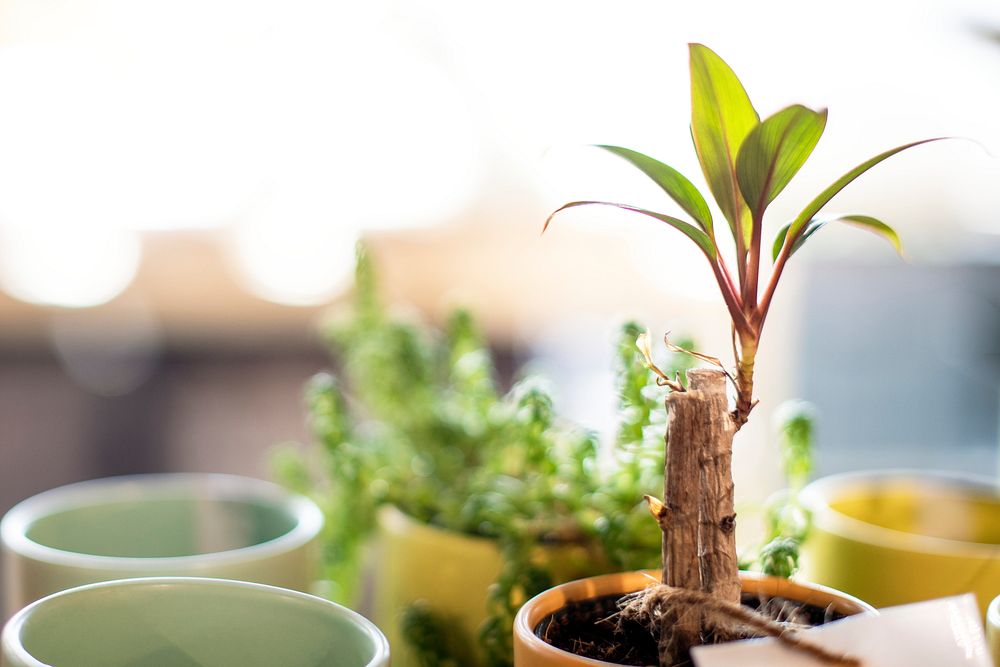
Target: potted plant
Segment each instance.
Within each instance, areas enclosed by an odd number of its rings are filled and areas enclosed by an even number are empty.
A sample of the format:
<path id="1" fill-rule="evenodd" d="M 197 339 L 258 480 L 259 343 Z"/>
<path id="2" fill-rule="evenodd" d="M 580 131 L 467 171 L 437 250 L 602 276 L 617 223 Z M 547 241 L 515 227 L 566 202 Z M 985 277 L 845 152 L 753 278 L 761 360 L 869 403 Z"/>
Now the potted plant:
<path id="1" fill-rule="evenodd" d="M 601 595 L 626 596 L 618 613 L 619 622 L 643 628 L 662 667 L 687 663 L 691 649 L 701 644 L 769 633 L 801 646 L 802 642 L 775 618 L 741 606 L 741 596 L 750 589 L 770 595 L 776 592 L 741 578 L 735 544 L 735 517 L 731 463 L 733 438 L 748 419 L 756 403 L 753 391 L 755 360 L 772 300 L 788 261 L 800 247 L 829 222 L 846 222 L 876 233 L 900 250 L 899 238 L 892 228 L 869 215 L 818 216 L 831 199 L 852 181 L 887 158 L 926 141 L 919 141 L 890 149 L 852 168 L 809 202 L 793 220 L 781 228 L 770 246 L 774 263 L 770 276 L 761 281 L 765 211 L 804 164 L 825 129 L 827 113 L 792 104 L 762 121 L 737 76 L 720 57 L 703 45 L 691 44 L 692 139 L 704 176 L 732 235 L 736 252 L 733 269 L 720 252 L 717 226 L 704 197 L 687 178 L 668 165 L 630 149 L 613 146 L 600 147 L 630 162 L 654 181 L 688 216 L 683 218 L 625 204 L 576 200 L 561 207 L 545 222 L 546 229 L 556 214 L 576 206 L 611 206 L 646 216 L 673 227 L 694 242 L 709 263 L 731 318 L 735 371 L 730 373 L 718 358 L 689 352 L 715 368 L 691 371 L 686 384 L 655 366 L 649 333 L 636 341 L 649 367 L 670 391 L 665 401 L 668 417 L 663 500 L 647 497 L 649 508 L 663 532 L 661 581 L 653 586 L 636 574 L 596 582 L 597 599 L 583 604 L 575 598 L 582 589 L 564 589 L 544 594 L 521 609 L 514 629 L 517 665 L 593 664 L 554 649 L 535 635 L 571 617 L 573 627 L 581 626 L 574 609 L 589 605 L 600 608 Z M 621 634 L 620 644 L 636 645 L 633 634 Z M 731 408 L 726 385 L 733 383 L 736 400 Z M 589 644 L 576 635 L 569 642 L 578 648 Z M 539 621 L 539 608 L 547 608 L 547 620 Z M 561 602 L 572 602 L 568 609 L 557 610 Z M 798 597 L 802 591 L 792 591 L 783 597 Z"/>
<path id="2" fill-rule="evenodd" d="M 655 566 L 660 549 L 659 536 L 649 529 L 643 495 L 656 492 L 662 478 L 663 461 L 661 404 L 666 394 L 633 346 L 642 327 L 626 323 L 617 343 L 620 424 L 613 447 L 601 449 L 595 435 L 557 417 L 543 383 L 536 377 L 522 378 L 507 392 L 500 391 L 496 365 L 467 312 L 455 312 L 443 333 L 390 312 L 379 301 L 372 256 L 361 246 L 351 307 L 326 327 L 339 372 L 315 376 L 307 390 L 309 418 L 319 449 L 281 448 L 275 458 L 281 480 L 315 499 L 327 514 L 324 541 L 328 595 L 339 602 L 369 611 L 393 645 L 393 665 L 511 665 L 513 616 L 522 601 L 558 583 L 594 574 Z M 694 364 L 689 355 L 673 354 L 665 367 L 681 375 Z"/>

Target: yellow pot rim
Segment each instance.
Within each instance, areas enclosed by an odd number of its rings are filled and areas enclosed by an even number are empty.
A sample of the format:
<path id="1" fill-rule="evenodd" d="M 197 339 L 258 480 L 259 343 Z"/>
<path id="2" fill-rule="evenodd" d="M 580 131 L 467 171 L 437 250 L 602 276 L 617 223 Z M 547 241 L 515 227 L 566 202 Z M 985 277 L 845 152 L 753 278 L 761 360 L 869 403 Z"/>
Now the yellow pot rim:
<path id="1" fill-rule="evenodd" d="M 444 540 L 454 540 L 482 545 L 496 545 L 498 541 L 494 538 L 468 533 L 433 525 L 415 518 L 395 505 L 385 505 L 378 509 L 378 520 L 385 527 L 395 532 L 416 534 L 432 541 Z"/>
<path id="2" fill-rule="evenodd" d="M 849 516 L 833 508 L 830 504 L 849 491 L 876 487 L 886 482 L 907 482 L 918 487 L 934 486 L 995 497 L 1000 501 L 1000 484 L 991 478 L 969 474 L 937 472 L 906 469 L 891 469 L 882 471 L 862 471 L 837 474 L 822 478 L 807 485 L 800 495 L 800 501 L 811 512 L 813 525 L 823 531 L 885 548 L 930 554 L 994 559 L 1000 556 L 1000 545 L 935 537 L 883 527 Z"/>

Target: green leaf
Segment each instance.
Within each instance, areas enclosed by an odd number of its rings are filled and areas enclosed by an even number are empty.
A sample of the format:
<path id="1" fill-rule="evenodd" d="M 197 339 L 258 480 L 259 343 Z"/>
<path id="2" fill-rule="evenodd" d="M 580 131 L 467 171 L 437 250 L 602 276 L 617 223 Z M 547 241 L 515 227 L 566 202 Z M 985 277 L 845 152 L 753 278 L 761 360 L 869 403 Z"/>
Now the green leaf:
<path id="1" fill-rule="evenodd" d="M 744 243 L 748 246 L 751 232 L 748 212 L 737 182 L 735 163 L 741 144 L 754 127 L 759 124 L 759 118 L 743 86 L 731 68 L 715 52 L 700 44 L 691 44 L 689 48 L 692 92 L 692 136 L 702 169 L 711 191 L 729 223 L 735 237 L 738 230 L 742 230 Z"/>
<path id="2" fill-rule="evenodd" d="M 598 145 L 597 147 L 608 151 L 624 159 L 642 171 L 650 178 L 694 219 L 705 232 L 711 236 L 713 232 L 713 222 L 711 212 L 703 196 L 690 180 L 673 168 L 651 157 L 627 148 L 607 145 Z"/>
<path id="3" fill-rule="evenodd" d="M 772 247 L 772 261 L 776 260 L 785 242 L 791 223 L 787 223 L 780 228 L 774 240 Z M 795 248 L 793 247 L 788 255 L 790 255 L 794 252 Z"/>
<path id="4" fill-rule="evenodd" d="M 776 113 L 755 127 L 745 139 L 739 151 L 736 162 L 736 171 L 741 191 L 751 211 L 759 217 L 796 174 L 816 146 L 825 128 L 827 116 L 827 110 L 817 112 L 800 105 L 793 105 Z"/>
<path id="5" fill-rule="evenodd" d="M 804 228 L 790 250 L 789 257 L 804 244 L 806 240 L 830 222 L 843 222 L 859 226 L 885 238 L 901 256 L 904 254 L 901 240 L 896 231 L 885 223 L 871 216 L 859 215 L 847 215 L 825 220 L 812 219 Z M 790 225 L 785 225 L 778 232 L 772 249 L 773 259 L 777 258 L 785 241 Z"/>
<path id="6" fill-rule="evenodd" d="M 870 216 L 862 215 L 848 215 L 846 216 L 840 216 L 834 220 L 851 224 L 861 227 L 882 237 L 890 243 L 899 255 L 904 255 L 902 243 L 900 237 L 893 228 L 877 219 Z"/>
<path id="7" fill-rule="evenodd" d="M 551 214 L 543 226 L 543 234 L 555 215 L 567 209 L 582 206 L 595 205 L 610 206 L 644 215 L 664 222 L 680 231 L 697 244 L 710 259 L 716 259 L 717 251 L 713 241 L 704 231 L 689 223 L 671 216 L 624 204 L 599 201 L 578 201 L 565 204 Z"/>
<path id="8" fill-rule="evenodd" d="M 815 219 L 810 221 L 793 245 L 789 253 L 789 257 L 800 248 L 810 236 L 827 224 L 828 221 Z M 791 222 L 781 228 L 776 236 L 772 250 L 772 259 L 776 260 L 784 244 Z"/>
<path id="9" fill-rule="evenodd" d="M 793 238 L 797 237 L 807 223 L 837 194 L 845 187 L 862 174 L 886 159 L 907 149 L 927 143 L 944 139 L 946 137 L 938 137 L 914 142 L 893 148 L 874 157 L 860 164 L 845 174 L 826 189 L 811 202 L 806 207 L 791 224 L 788 232 Z"/>

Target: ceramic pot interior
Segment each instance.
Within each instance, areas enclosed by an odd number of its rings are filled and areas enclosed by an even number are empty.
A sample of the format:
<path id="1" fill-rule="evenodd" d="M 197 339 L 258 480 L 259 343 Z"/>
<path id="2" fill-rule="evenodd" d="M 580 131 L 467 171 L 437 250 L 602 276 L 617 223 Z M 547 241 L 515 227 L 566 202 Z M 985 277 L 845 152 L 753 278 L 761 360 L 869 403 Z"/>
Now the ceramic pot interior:
<path id="1" fill-rule="evenodd" d="M 1000 497 L 982 489 L 903 478 L 881 480 L 876 484 L 859 484 L 843 489 L 827 502 L 833 510 L 853 519 L 879 527 L 915 535 L 960 542 L 1000 545 L 1000 523 L 995 518 L 1000 515 Z"/>
<path id="2" fill-rule="evenodd" d="M 206 667 L 271 667 L 278 665 L 309 667 L 363 667 L 370 664 L 379 650 L 378 637 L 360 625 L 349 613 L 329 602 L 261 587 L 186 583 L 142 583 L 86 588 L 43 600 L 28 613 L 18 629 L 20 643 L 32 657 L 45 664 L 112 667 L 197 666 Z"/>
<path id="3" fill-rule="evenodd" d="M 303 520 L 303 501 L 268 483 L 246 478 L 216 475 L 151 475 L 97 480 L 59 488 L 28 499 L 13 509 L 4 519 L 4 539 L 16 543 L 24 541 L 66 553 L 119 558 L 171 558 L 195 556 L 235 550 L 270 542 L 295 531 Z"/>
<path id="4" fill-rule="evenodd" d="M 243 548 L 270 541 L 291 531 L 298 522 L 288 509 L 260 500 L 199 499 L 188 497 L 112 501 L 65 509 L 36 519 L 27 526 L 25 534 L 28 539 L 44 546 L 69 552 L 100 556 L 142 558 L 191 556 Z"/>

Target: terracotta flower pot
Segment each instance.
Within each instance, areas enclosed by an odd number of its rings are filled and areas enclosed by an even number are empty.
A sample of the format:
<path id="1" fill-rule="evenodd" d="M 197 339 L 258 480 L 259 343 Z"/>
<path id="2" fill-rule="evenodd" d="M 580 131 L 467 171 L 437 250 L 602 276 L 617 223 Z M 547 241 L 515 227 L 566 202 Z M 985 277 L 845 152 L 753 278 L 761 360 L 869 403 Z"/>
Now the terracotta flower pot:
<path id="1" fill-rule="evenodd" d="M 623 595 L 643 589 L 659 578 L 659 573 L 654 571 L 641 571 L 604 575 L 575 581 L 555 587 L 533 598 L 521 607 L 514 624 L 514 667 L 542 667 L 607 666 L 615 664 L 578 656 L 550 645 L 536 635 L 534 630 L 544 618 L 570 603 L 610 595 Z M 776 596 L 822 607 L 830 607 L 841 614 L 877 613 L 870 605 L 843 593 L 821 586 L 745 572 L 740 572 L 744 592 L 766 596 Z"/>
<path id="2" fill-rule="evenodd" d="M 488 589 L 496 580 L 503 566 L 503 559 L 495 540 L 458 533 L 419 522 L 392 506 L 381 509 L 378 519 L 378 553 L 375 563 L 373 619 L 385 633 L 393 648 L 393 667 L 416 667 L 417 663 L 401 632 L 400 614 L 412 602 L 422 600 L 429 604 L 431 610 L 447 621 L 456 630 L 449 638 L 449 648 L 459 656 L 462 664 L 470 667 L 482 664 L 478 641 L 479 626 L 485 621 Z M 600 559 L 582 546 L 539 548 L 538 558 L 550 565 L 558 581 L 566 581 L 598 571 Z"/>
<path id="3" fill-rule="evenodd" d="M 994 480 L 964 475 L 899 470 L 840 474 L 821 479 L 804 488 L 800 499 L 811 512 L 814 526 L 803 548 L 803 577 L 860 597 L 879 607 L 901 604 L 971 592 L 976 594 L 983 614 L 1000 587 L 1000 488 Z"/>

